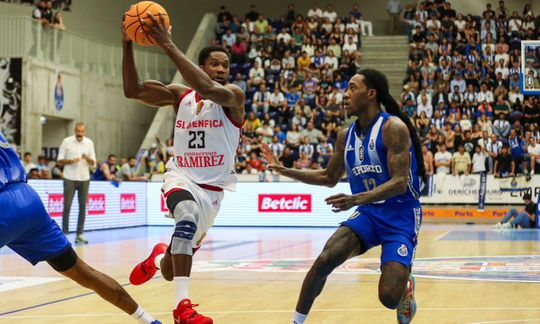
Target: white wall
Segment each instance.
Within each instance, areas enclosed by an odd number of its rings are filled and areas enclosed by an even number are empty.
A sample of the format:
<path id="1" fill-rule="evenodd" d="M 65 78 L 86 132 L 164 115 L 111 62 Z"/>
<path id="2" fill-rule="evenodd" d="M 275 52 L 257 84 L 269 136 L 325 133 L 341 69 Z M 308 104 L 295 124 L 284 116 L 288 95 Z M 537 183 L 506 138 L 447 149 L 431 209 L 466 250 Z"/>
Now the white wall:
<path id="1" fill-rule="evenodd" d="M 135 155 L 156 111 L 124 97 L 121 78 L 106 77 L 91 73 L 85 73 L 75 69 L 60 68 L 50 64 L 31 59 L 24 59 L 23 64 L 22 150 L 31 152 L 36 155 L 40 152 L 42 145 L 53 146 L 50 139 L 43 140 L 40 118 L 43 115 L 55 118 L 66 119 L 70 121 L 67 128 L 68 135 L 73 134 L 74 122 L 83 121 L 87 124 L 87 136 L 94 141 L 98 159 L 103 160 L 111 153 L 124 157 Z M 64 108 L 60 111 L 56 110 L 54 102 L 54 90 L 57 72 L 62 73 L 62 82 L 64 89 Z"/>

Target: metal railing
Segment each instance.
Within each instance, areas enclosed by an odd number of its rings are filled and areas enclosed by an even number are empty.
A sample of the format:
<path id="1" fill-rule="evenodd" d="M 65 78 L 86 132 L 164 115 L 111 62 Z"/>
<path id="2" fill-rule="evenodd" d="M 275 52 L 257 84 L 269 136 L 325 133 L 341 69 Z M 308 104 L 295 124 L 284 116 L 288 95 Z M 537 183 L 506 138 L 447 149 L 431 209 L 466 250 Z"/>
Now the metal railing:
<path id="1" fill-rule="evenodd" d="M 121 75 L 122 50 L 120 40 L 120 34 L 118 44 L 113 44 L 93 39 L 69 30 L 61 30 L 53 28 L 44 27 L 32 18 L 20 16 L 0 17 L 0 57 L 32 57 L 62 65 L 78 68 L 84 71 L 98 73 L 117 77 Z M 135 49 L 135 58 L 139 73 L 142 79 L 153 79 L 170 82 L 177 71 L 165 54 Z"/>

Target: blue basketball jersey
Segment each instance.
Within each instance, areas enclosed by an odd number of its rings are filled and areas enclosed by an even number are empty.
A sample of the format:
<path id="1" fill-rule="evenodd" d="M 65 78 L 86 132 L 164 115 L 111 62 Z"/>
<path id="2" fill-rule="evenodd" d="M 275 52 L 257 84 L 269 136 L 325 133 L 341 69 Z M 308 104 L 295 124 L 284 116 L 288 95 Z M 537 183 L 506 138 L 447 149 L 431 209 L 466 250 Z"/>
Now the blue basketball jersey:
<path id="1" fill-rule="evenodd" d="M 26 176 L 24 168 L 17 155 L 15 151 L 7 141 L 0 131 L 0 190 L 2 190 L 7 184 L 11 183 L 22 182 L 26 182 Z"/>
<path id="2" fill-rule="evenodd" d="M 366 129 L 361 129 L 356 122 L 351 124 L 348 130 L 345 142 L 345 161 L 351 192 L 355 194 L 372 190 L 377 187 L 390 180 L 390 177 L 387 160 L 387 150 L 382 141 L 382 133 L 383 125 L 391 115 L 385 112 L 381 112 Z M 381 201 L 375 203 L 378 204 L 389 204 L 413 202 L 419 200 L 420 192 L 420 180 L 418 176 L 417 163 L 414 152 L 414 148 L 411 144 L 410 153 L 410 164 L 407 191 L 400 195 Z"/>

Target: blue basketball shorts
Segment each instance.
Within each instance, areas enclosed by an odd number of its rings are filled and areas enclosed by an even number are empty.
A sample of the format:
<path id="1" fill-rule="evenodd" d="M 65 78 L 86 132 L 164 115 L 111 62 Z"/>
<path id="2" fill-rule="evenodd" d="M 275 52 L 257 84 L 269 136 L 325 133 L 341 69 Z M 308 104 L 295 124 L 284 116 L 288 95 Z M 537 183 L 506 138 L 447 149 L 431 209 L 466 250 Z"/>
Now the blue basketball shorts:
<path id="1" fill-rule="evenodd" d="M 14 183 L 8 185 L 2 190 L 0 190 L 0 248 L 6 245 L 18 254 L 34 265 L 41 261 L 46 261 L 54 258 L 60 255 L 69 249 L 71 245 L 56 222 L 50 217 L 38 195 L 34 189 L 29 185 L 25 183 Z"/>
<path id="2" fill-rule="evenodd" d="M 361 241 L 365 252 L 375 246 L 382 245 L 381 266 L 390 261 L 398 262 L 407 267 L 411 266 L 414 259 L 416 244 L 417 246 L 417 236 L 422 220 L 422 210 L 419 202 L 415 201 L 410 203 L 397 203 L 392 205 L 384 204 L 371 204 L 358 207 L 348 220 L 340 224 L 347 227 L 357 234 Z"/>

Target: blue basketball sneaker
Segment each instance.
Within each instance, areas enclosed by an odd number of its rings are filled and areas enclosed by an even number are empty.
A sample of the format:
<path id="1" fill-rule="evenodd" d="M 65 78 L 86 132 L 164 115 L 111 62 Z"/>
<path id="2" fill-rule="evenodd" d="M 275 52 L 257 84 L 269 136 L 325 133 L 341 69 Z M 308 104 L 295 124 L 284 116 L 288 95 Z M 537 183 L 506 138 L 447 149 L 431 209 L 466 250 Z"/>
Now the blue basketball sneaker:
<path id="1" fill-rule="evenodd" d="M 151 324 L 161 324 L 163 323 L 157 320 L 154 321 L 152 321 Z"/>
<path id="2" fill-rule="evenodd" d="M 397 318 L 398 324 L 407 324 L 411 322 L 416 312 L 417 307 L 414 295 L 415 287 L 415 280 L 413 275 L 411 274 L 409 278 L 408 286 L 408 290 L 406 298 L 402 301 L 397 310 Z"/>

